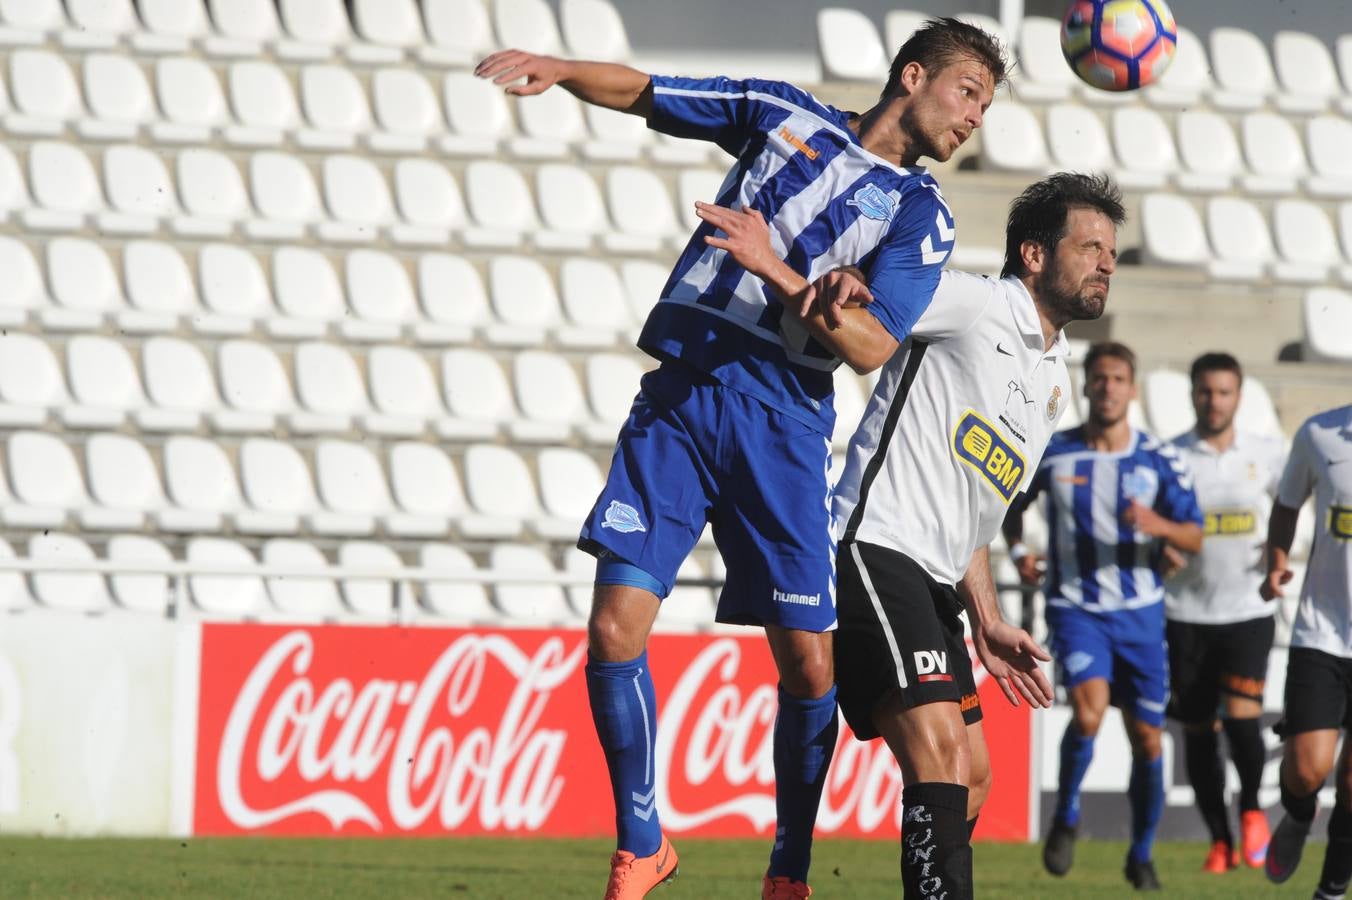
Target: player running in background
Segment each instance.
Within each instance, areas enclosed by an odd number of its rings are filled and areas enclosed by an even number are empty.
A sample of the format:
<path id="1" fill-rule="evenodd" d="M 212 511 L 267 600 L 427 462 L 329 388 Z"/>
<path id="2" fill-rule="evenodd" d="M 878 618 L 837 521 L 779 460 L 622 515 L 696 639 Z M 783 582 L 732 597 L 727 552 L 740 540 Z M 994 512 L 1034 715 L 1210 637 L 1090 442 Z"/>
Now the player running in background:
<path id="1" fill-rule="evenodd" d="M 587 687 L 614 792 L 618 837 L 607 897 L 636 898 L 675 873 L 676 855 L 661 830 L 655 804 L 655 697 L 645 655 L 647 636 L 682 563 L 709 522 L 728 570 L 716 618 L 721 622 L 764 626 L 780 676 L 779 712 L 773 734 L 778 823 L 762 896 L 805 896 L 814 818 L 838 733 L 829 631 L 836 627 L 834 554 L 828 473 L 834 369 L 840 360 L 863 372 L 887 361 L 927 307 L 954 239 L 954 222 L 933 178 L 915 164 L 923 155 L 944 162 L 976 129 L 1006 71 L 1002 50 L 988 34 L 951 18 L 928 22 L 899 50 L 879 103 L 859 116 L 837 110 L 790 85 L 774 81 L 654 77 L 622 65 L 568 61 L 508 49 L 484 59 L 476 73 L 528 96 L 559 84 L 585 101 L 642 116 L 659 132 L 714 141 L 737 159 L 716 199 L 723 206 L 757 208 L 793 272 L 809 280 L 842 264 L 865 262 L 872 273 L 868 310 L 849 309 L 840 328 L 826 329 L 821 316 L 786 314 L 769 286 L 707 240 L 715 228 L 700 224 L 640 333 L 639 346 L 662 362 L 647 374 L 616 448 L 606 486 L 582 530 L 579 546 L 599 557 L 589 625 Z"/>
<path id="2" fill-rule="evenodd" d="M 978 656 L 1012 703 L 1050 704 L 1051 687 L 1036 662 L 1049 657 L 1027 633 L 1001 620 L 987 552 L 1012 497 L 1026 486 L 1069 396 L 1064 324 L 1102 315 L 1115 262 L 1116 227 L 1124 218 L 1119 191 L 1108 179 L 1062 173 L 1028 187 L 1012 205 L 1007 228 L 1005 274 L 1000 280 L 946 270 L 928 309 L 885 368 L 853 439 L 836 497 L 840 547 L 836 664 L 841 707 L 859 739 L 885 738 L 903 771 L 902 871 L 906 897 L 972 897 L 971 832 L 992 778 L 981 712 L 959 613 L 967 606 Z M 750 270 L 792 290 L 809 291 L 773 254 L 757 214 L 700 205 L 700 215 L 728 235 L 719 239 Z M 868 299 L 861 283 L 835 273 L 811 287 L 829 317 L 836 299 Z"/>
<path id="3" fill-rule="evenodd" d="M 1022 548 L 1022 512 L 1038 493 L 1047 493 L 1048 550 L 1045 594 L 1050 643 L 1073 713 L 1061 743 L 1058 804 L 1042 857 L 1047 870 L 1058 877 L 1071 869 L 1079 816 L 1080 786 L 1092 759 L 1094 740 L 1109 702 L 1121 709 L 1134 758 L 1128 790 L 1132 812 L 1132 839 L 1123 873 L 1138 890 L 1160 888 L 1151 857 L 1154 834 L 1165 803 L 1161 737 L 1168 688 L 1162 570 L 1164 545 L 1191 554 L 1202 548 L 1202 518 L 1186 465 L 1174 448 L 1130 427 L 1128 408 L 1136 394 L 1134 353 L 1120 343 L 1096 343 L 1086 355 L 1085 370 L 1089 410 L 1085 425 L 1056 434 L 1046 452 L 1028 494 L 1012 508 L 1004 531 L 1024 581 L 1036 582 L 1040 558 Z"/>
<path id="4" fill-rule="evenodd" d="M 1295 872 L 1317 808 L 1317 793 L 1333 768 L 1341 730 L 1345 739 L 1337 762 L 1335 805 L 1328 823 L 1328 843 L 1315 898 L 1342 900 L 1352 877 L 1352 741 L 1345 738 L 1352 729 L 1352 404 L 1312 416 L 1298 429 L 1281 479 L 1269 526 L 1267 572 L 1262 589 L 1264 599 L 1281 599 L 1294 575 L 1289 566 L 1289 554 L 1301 506 L 1313 492 L 1317 529 L 1291 637 L 1285 690 L 1284 719 L 1279 727 L 1285 741 L 1280 775 L 1281 801 L 1286 813 L 1273 833 L 1265 864 L 1268 879 L 1281 883 Z"/>
<path id="5" fill-rule="evenodd" d="M 1239 863 L 1224 797 L 1225 769 L 1220 753 L 1219 730 L 1224 730 L 1239 778 L 1240 845 L 1245 863 L 1261 867 L 1269 838 L 1268 821 L 1257 800 L 1266 754 L 1260 727 L 1267 663 L 1274 636 L 1273 606 L 1260 597 L 1267 522 L 1286 454 L 1282 440 L 1237 430 L 1234 420 L 1241 396 L 1243 374 L 1239 362 L 1227 353 L 1208 353 L 1196 358 L 1191 367 L 1192 401 L 1196 416 L 1196 427 L 1170 442 L 1189 465 L 1205 520 L 1202 551 L 1190 560 L 1176 559 L 1182 567 L 1166 581 L 1167 638 L 1171 684 L 1170 714 L 1183 725 L 1186 770 L 1213 843 L 1202 868 L 1221 874 Z"/>

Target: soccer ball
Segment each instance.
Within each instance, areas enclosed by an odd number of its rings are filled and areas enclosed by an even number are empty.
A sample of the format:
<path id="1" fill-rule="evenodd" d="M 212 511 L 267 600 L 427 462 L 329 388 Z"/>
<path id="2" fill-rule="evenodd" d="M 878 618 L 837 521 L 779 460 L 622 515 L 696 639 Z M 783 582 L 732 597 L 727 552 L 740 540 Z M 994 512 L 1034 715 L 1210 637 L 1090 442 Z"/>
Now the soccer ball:
<path id="1" fill-rule="evenodd" d="M 1093 87 L 1117 92 L 1137 89 L 1159 79 L 1172 60 L 1177 44 L 1177 28 L 1171 11 L 1163 0 L 1074 0 L 1067 10 L 1061 31 L 1061 45 L 1066 60 L 1081 79 Z"/>

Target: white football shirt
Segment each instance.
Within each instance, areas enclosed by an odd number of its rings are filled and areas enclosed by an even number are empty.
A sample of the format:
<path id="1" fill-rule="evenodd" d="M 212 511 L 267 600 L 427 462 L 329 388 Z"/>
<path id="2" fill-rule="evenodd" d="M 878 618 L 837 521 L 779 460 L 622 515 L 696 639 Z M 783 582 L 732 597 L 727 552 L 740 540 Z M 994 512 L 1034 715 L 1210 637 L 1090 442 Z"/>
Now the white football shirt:
<path id="1" fill-rule="evenodd" d="M 1286 454 L 1281 439 L 1237 431 L 1230 447 L 1220 452 L 1193 429 L 1170 442 L 1192 470 L 1195 492 L 1204 516 L 1204 540 L 1201 552 L 1191 558 L 1188 565 L 1165 582 L 1167 618 L 1175 621 L 1204 624 L 1227 624 L 1272 615 L 1276 605 L 1263 600 L 1259 593 L 1265 570 L 1263 552 L 1271 509 Z"/>
<path id="2" fill-rule="evenodd" d="M 1291 646 L 1309 648 L 1352 659 L 1352 405 L 1313 415 L 1298 430 L 1279 486 L 1277 503 L 1298 510 L 1313 491 L 1316 515 L 1315 538 L 1292 633 Z"/>
<path id="3" fill-rule="evenodd" d="M 1026 486 L 1066 405 L 1073 400 L 1065 360 L 1069 344 L 1062 332 L 1047 351 L 1034 300 L 1017 277 L 999 279 L 945 270 L 930 306 L 884 368 L 849 447 L 834 502 L 838 537 L 876 544 L 906 554 L 940 583 L 956 584 L 967 571 L 973 552 L 994 540 L 1011 500 Z"/>

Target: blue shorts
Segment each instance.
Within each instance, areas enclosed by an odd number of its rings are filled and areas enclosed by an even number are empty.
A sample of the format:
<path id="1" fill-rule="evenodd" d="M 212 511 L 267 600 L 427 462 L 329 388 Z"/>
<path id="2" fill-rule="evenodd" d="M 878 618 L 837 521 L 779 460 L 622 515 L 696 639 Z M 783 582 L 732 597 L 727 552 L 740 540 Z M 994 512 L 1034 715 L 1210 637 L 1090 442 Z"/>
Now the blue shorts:
<path id="1" fill-rule="evenodd" d="M 719 623 L 773 625 L 817 633 L 835 628 L 835 542 L 828 472 L 830 465 L 830 440 L 801 422 L 682 363 L 669 361 L 646 375 L 618 439 L 607 481 L 581 532 L 578 547 L 596 556 L 606 552 L 650 574 L 669 594 L 679 568 L 709 522 L 728 571 L 715 616 Z"/>
<path id="2" fill-rule="evenodd" d="M 1069 689 L 1092 678 L 1105 678 L 1111 685 L 1111 702 L 1125 713 L 1151 725 L 1162 726 L 1169 693 L 1169 673 L 1165 631 L 1164 603 L 1136 609 L 1113 612 L 1090 612 L 1076 607 L 1054 606 L 1049 603 L 1046 608 L 1046 619 L 1050 635 L 1050 649 L 1056 659 L 1061 684 Z"/>

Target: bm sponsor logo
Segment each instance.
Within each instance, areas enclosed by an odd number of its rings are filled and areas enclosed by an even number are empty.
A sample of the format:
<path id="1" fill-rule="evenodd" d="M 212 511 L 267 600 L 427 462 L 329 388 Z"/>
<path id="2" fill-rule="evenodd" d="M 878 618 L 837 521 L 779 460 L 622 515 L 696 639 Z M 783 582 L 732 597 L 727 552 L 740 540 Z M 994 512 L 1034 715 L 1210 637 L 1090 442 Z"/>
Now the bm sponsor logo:
<path id="1" fill-rule="evenodd" d="M 1235 536 L 1252 534 L 1257 530 L 1256 514 L 1252 510 L 1232 509 L 1209 510 L 1204 516 L 1204 536 Z"/>
<path id="2" fill-rule="evenodd" d="M 1017 491 L 1023 476 L 1026 462 L 1018 450 L 1005 439 L 998 429 L 975 412 L 969 409 L 960 420 L 954 432 L 953 449 L 956 456 L 980 473 L 986 483 L 1008 503 Z"/>
<path id="3" fill-rule="evenodd" d="M 1328 529 L 1333 538 L 1344 541 L 1352 541 L 1352 507 L 1336 505 L 1331 505 L 1329 510 Z"/>

